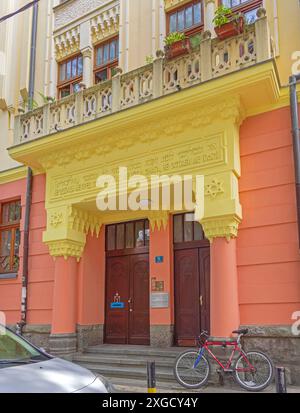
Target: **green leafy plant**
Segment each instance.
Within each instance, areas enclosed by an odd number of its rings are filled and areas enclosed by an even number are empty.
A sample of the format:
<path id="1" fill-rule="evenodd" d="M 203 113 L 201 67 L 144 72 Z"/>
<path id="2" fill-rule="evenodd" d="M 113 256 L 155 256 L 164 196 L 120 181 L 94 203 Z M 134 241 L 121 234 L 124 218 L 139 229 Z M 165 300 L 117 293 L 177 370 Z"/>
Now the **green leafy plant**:
<path id="1" fill-rule="evenodd" d="M 152 64 L 154 60 L 154 59 L 153 55 L 148 55 L 150 56 L 146 56 L 146 64 Z"/>
<path id="2" fill-rule="evenodd" d="M 176 32 L 172 32 L 174 33 L 170 33 L 164 40 L 165 44 L 167 47 L 170 46 L 175 43 L 179 41 L 182 41 L 186 39 L 186 35 L 184 33 Z"/>
<path id="3" fill-rule="evenodd" d="M 215 13 L 215 18 L 214 16 L 213 22 L 217 28 L 221 27 L 226 24 L 233 21 L 237 22 L 241 16 L 240 14 L 232 14 L 232 9 L 227 7 L 223 5 L 222 5 L 217 8 L 217 9 Z"/>
<path id="4" fill-rule="evenodd" d="M 55 103 L 56 99 L 52 97 L 48 96 L 46 96 L 40 92 L 38 92 L 38 93 L 42 99 L 44 104 L 53 103 Z"/>

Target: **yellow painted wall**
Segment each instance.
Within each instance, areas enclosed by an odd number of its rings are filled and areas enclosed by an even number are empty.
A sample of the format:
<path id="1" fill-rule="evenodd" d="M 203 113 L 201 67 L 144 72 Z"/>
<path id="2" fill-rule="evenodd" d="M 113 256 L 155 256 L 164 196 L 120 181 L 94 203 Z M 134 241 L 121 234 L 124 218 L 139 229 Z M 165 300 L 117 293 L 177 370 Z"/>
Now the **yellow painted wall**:
<path id="1" fill-rule="evenodd" d="M 121 0 L 120 21 L 120 37 L 122 48 L 120 64 L 124 72 L 136 69 L 146 63 L 146 56 L 155 54 L 156 50 L 162 48 L 165 29 L 164 0 Z M 19 92 L 21 88 L 28 87 L 31 23 L 32 12 L 29 10 L 11 19 L 6 23 L 2 23 L 0 29 L 0 51 L 4 52 L 7 63 L 4 76 L 0 74 L 0 98 L 4 98 L 10 107 L 17 109 L 20 98 Z M 272 41 L 277 53 L 277 63 L 280 80 L 282 85 L 287 83 L 292 70 L 292 53 L 300 49 L 300 6 L 298 0 L 264 0 L 264 4 L 269 19 Z M 45 95 L 56 94 L 56 80 L 54 76 L 57 66 L 49 67 L 53 56 L 53 5 L 57 5 L 57 0 L 40 0 L 39 5 L 38 37 L 37 52 L 37 67 L 35 85 L 36 92 L 35 97 L 38 102 L 43 103 L 37 92 L 41 92 Z M 13 114 L 0 110 L 0 170 L 5 170 L 18 164 L 12 160 L 7 155 L 6 148 L 12 144 L 13 128 Z M 0 1 L 0 15 L 4 15 L 24 5 L 28 0 L 13 0 L 9 1 Z M 99 2 L 99 8 L 107 6 L 108 2 Z M 70 22 L 75 27 L 78 21 Z M 177 5 L 181 0 L 174 0 Z"/>

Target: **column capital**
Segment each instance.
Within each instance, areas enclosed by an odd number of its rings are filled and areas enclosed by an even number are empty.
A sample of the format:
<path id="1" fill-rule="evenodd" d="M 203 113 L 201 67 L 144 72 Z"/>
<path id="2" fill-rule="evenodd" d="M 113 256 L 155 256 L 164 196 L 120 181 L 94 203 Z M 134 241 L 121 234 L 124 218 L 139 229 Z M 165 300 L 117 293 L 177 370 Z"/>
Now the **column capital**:
<path id="1" fill-rule="evenodd" d="M 57 240 L 55 241 L 48 241 L 47 244 L 49 248 L 50 255 L 55 258 L 59 257 L 63 257 L 67 259 L 71 257 L 76 258 L 78 262 L 82 256 L 85 245 L 85 242 L 76 241 L 72 240 Z"/>
<path id="2" fill-rule="evenodd" d="M 81 55 L 82 53 L 83 58 L 90 58 L 91 60 L 92 56 L 92 49 L 91 47 L 87 47 L 81 50 Z"/>
<path id="3" fill-rule="evenodd" d="M 70 257 L 74 257 L 79 261 L 82 256 L 85 245 L 88 232 L 95 233 L 98 237 L 102 224 L 101 219 L 98 214 L 94 214 L 76 207 L 73 205 L 63 205 L 63 206 L 52 208 L 47 208 L 47 229 L 43 235 L 43 241 L 48 245 L 49 249 L 50 255 L 54 257 L 63 257 L 66 259 Z"/>
<path id="4" fill-rule="evenodd" d="M 229 215 L 227 216 L 205 219 L 201 222 L 207 239 L 212 243 L 214 239 L 219 238 L 225 238 L 229 241 L 233 238 L 237 238 L 239 225 L 241 222 L 241 218 L 237 215 Z"/>

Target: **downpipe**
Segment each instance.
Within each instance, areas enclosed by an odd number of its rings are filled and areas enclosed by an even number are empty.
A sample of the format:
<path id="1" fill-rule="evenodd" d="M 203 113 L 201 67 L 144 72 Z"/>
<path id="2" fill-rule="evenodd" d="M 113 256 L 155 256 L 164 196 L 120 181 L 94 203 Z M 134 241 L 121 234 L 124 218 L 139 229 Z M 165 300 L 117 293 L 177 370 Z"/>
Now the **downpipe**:
<path id="1" fill-rule="evenodd" d="M 32 194 L 32 190 L 33 174 L 32 169 L 28 166 L 26 184 L 26 195 L 25 214 L 24 223 L 23 246 L 23 258 L 22 281 L 21 308 L 21 321 L 17 323 L 16 330 L 18 334 L 22 335 L 24 327 L 27 322 L 27 298 L 29 258 L 29 232 L 30 218 Z M 33 105 L 35 85 L 36 52 L 37 36 L 38 14 L 38 4 L 37 2 L 33 5 L 32 24 L 30 59 L 29 84 L 29 93 L 28 109 L 29 111 L 33 109 Z"/>
<path id="2" fill-rule="evenodd" d="M 300 141 L 299 118 L 298 104 L 297 89 L 297 83 L 300 82 L 300 74 L 290 77 L 289 88 L 290 86 L 290 102 L 291 116 L 292 128 L 293 146 L 293 150 L 295 169 L 295 178 L 296 200 L 297 211 L 298 229 L 298 244 L 300 250 Z"/>

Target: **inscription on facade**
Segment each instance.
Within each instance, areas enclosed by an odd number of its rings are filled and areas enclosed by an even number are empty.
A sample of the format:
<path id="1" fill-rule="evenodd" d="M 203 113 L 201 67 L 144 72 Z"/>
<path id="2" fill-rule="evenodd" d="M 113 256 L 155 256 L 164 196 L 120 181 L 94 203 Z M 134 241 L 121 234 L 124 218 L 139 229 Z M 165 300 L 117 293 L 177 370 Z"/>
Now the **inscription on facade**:
<path id="1" fill-rule="evenodd" d="M 112 164 L 103 165 L 86 174 L 81 172 L 77 174 L 63 177 L 52 178 L 50 186 L 50 200 L 55 201 L 64 198 L 69 198 L 77 194 L 87 194 L 97 192 L 96 183 L 99 176 L 104 175 L 111 175 L 117 178 L 119 174 L 119 167 L 128 167 L 128 178 L 134 175 L 143 175 L 147 177 L 151 175 L 158 175 L 169 174 L 167 175 L 190 173 L 194 170 L 200 171 L 203 168 L 225 163 L 226 157 L 226 148 L 225 148 L 222 134 L 199 142 L 187 143 L 170 150 L 165 150 L 159 153 L 155 153 L 138 160 L 137 159 L 121 160 Z"/>

